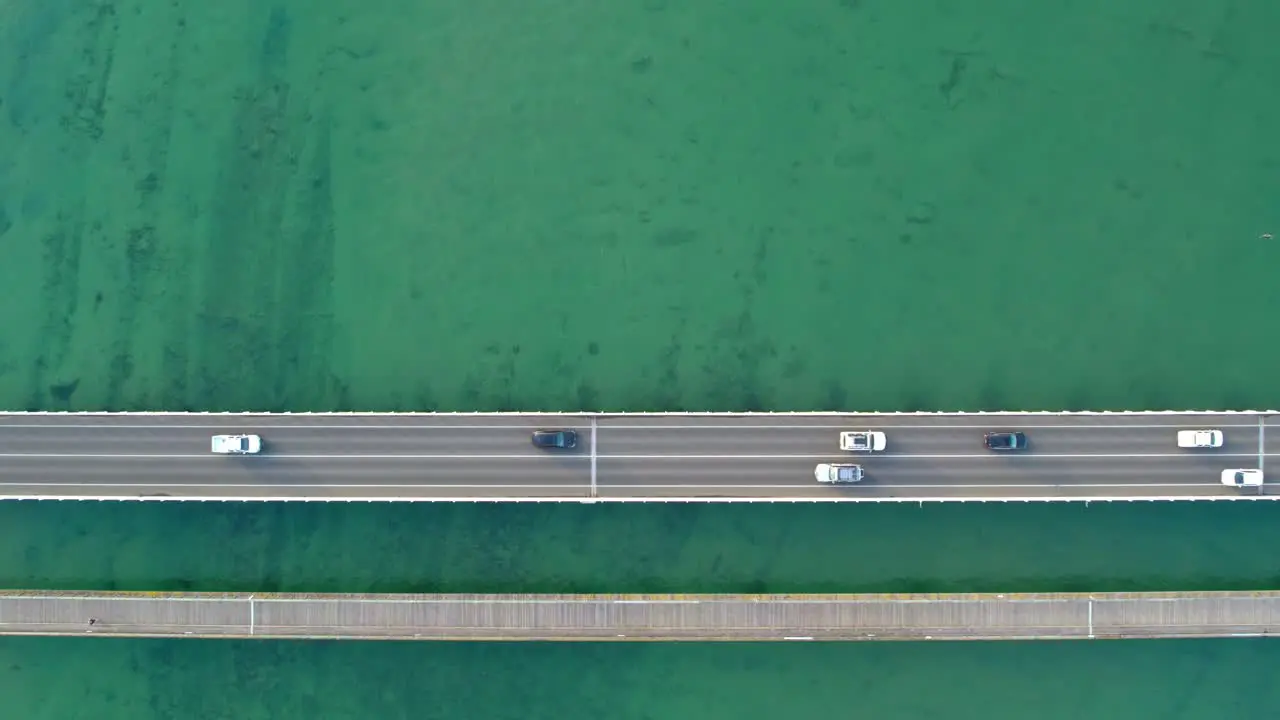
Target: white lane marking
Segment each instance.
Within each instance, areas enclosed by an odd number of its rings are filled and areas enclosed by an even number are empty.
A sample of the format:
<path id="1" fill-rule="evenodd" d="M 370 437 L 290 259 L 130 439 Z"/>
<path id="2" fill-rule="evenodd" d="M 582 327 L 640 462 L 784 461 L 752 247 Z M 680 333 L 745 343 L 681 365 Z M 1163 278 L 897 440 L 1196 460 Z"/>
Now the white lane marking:
<path id="1" fill-rule="evenodd" d="M 1191 453 L 1132 453 L 1118 454 L 1096 453 L 1063 454 L 974 452 L 962 454 L 886 454 L 882 453 L 854 454 L 829 453 L 825 454 L 696 454 L 688 455 L 606 454 L 599 457 L 608 460 L 681 460 L 827 460 L 831 462 L 862 464 L 872 467 L 882 460 L 963 460 L 982 459 L 1000 463 L 1023 462 L 1036 459 L 1170 459 L 1202 459 L 1206 457 L 1225 458 L 1255 458 L 1255 453 L 1214 453 L 1210 455 Z"/>
<path id="2" fill-rule="evenodd" d="M 887 423 L 880 425 L 857 418 L 842 424 L 703 424 L 635 425 L 611 422 L 615 418 L 605 417 L 603 427 L 613 431 L 641 430 L 780 431 L 879 429 L 888 432 L 899 430 L 976 430 L 997 431 L 1002 429 L 1081 430 L 1166 429 L 1196 429 L 1212 423 L 1218 428 L 1253 428 L 1251 423 L 1214 423 L 1211 418 L 1203 423 L 1153 424 L 1106 423 L 1088 424 L 1020 424 L 1014 419 L 1003 423 L 971 424 L 955 424 L 942 420 L 936 423 L 910 425 Z M 327 425 L 293 423 L 283 418 L 265 418 L 266 422 L 227 421 L 215 424 L 156 424 L 100 423 L 92 424 L 74 423 L 13 424 L 0 421 L 0 428 L 66 430 L 70 429 L 133 430 L 227 430 L 253 428 L 264 432 L 271 430 L 308 431 L 313 430 L 358 430 L 371 431 L 394 430 L 432 431 L 447 430 L 469 430 L 531 431 L 541 426 L 534 422 L 520 425 L 465 425 L 440 422 L 435 423 Z M 563 423 L 573 417 L 549 417 L 544 420 Z"/>
<path id="3" fill-rule="evenodd" d="M 978 430 L 989 431 L 1014 430 L 1115 430 L 1138 429 L 1198 429 L 1211 423 L 1152 424 L 1140 424 L 1118 423 L 1030 425 L 1013 422 L 976 425 L 964 425 L 945 422 L 916 425 L 890 424 L 877 424 L 873 422 L 856 422 L 827 425 L 804 424 L 770 425 L 717 425 L 707 424 L 685 425 L 637 425 L 610 423 L 608 418 L 604 418 L 607 423 L 603 426 L 613 432 L 633 430 L 673 430 L 756 431 L 851 430 L 861 429 L 882 431 L 889 433 L 899 430 Z M 1250 423 L 1213 423 L 1216 429 L 1255 427 Z"/>
<path id="4" fill-rule="evenodd" d="M 627 489 L 684 489 L 699 488 L 745 490 L 785 489 L 789 490 L 842 491 L 897 489 L 936 488 L 976 489 L 981 488 L 1051 488 L 1056 489 L 1089 488 L 1168 487 L 1188 488 L 1193 487 L 1226 487 L 1215 482 L 1173 483 L 1010 483 L 1006 484 L 992 483 L 971 484 L 951 483 L 923 484 L 888 484 L 829 486 L 797 482 L 789 484 L 708 484 L 699 483 L 651 484 L 604 483 L 603 487 L 614 490 Z M 80 481 L 76 482 L 0 482 L 0 487 L 86 487 L 156 488 L 332 488 L 349 489 L 420 488 L 515 489 L 527 490 L 546 489 L 581 489 L 580 484 L 501 484 L 479 483 L 468 484 L 448 483 L 263 483 L 177 483 L 169 482 L 141 483 L 91 482 Z"/>
<path id="5" fill-rule="evenodd" d="M 695 488 L 762 489 L 796 489 L 800 487 L 835 490 L 842 492 L 864 490 L 936 488 L 957 489 L 992 489 L 1027 488 L 1065 490 L 1076 488 L 1117 488 L 1162 487 L 1179 488 L 1202 487 L 1223 487 L 1220 482 L 1150 483 L 1139 482 L 1135 483 L 1118 482 L 1082 483 L 1073 482 L 1061 483 L 1048 481 L 1043 483 L 984 483 L 974 484 L 958 483 L 908 484 L 876 483 L 872 484 L 858 483 L 835 486 L 825 485 L 819 488 L 815 485 L 802 485 L 795 483 L 789 485 L 711 484 L 690 483 L 668 484 L 603 484 L 606 489 L 672 489 Z M 996 495 L 989 497 L 1000 498 Z"/>
<path id="6" fill-rule="evenodd" d="M 851 411 L 666 411 L 596 412 L 603 417 L 701 417 L 710 416 L 733 417 L 836 417 L 861 416 L 914 417 L 957 416 L 1098 416 L 1103 417 L 1126 416 L 1193 416 L 1197 415 L 1248 416 L 1280 414 L 1280 409 L 1218 410 L 1202 408 L 1198 409 L 1129 410 L 1015 410 L 1009 409 L 993 411 Z M 344 418 L 361 417 L 390 417 L 395 418 L 428 416 L 445 417 L 526 418 L 585 416 L 589 414 L 582 411 L 473 411 L 425 412 L 371 411 L 268 412 L 248 411 L 19 411 L 0 411 L 3 417 L 189 417 L 193 418 L 242 417 Z"/>
<path id="7" fill-rule="evenodd" d="M 243 455 L 221 455 L 212 453 L 198 454 L 89 454 L 67 453 L 50 454 L 0 453 L 0 458 L 29 459 L 117 459 L 144 460 L 152 459 L 173 460 L 212 460 L 226 462 L 241 460 L 246 462 L 265 463 L 271 460 L 452 460 L 542 460 L 550 458 L 585 461 L 589 458 L 584 455 L 516 454 L 499 455 L 485 454 L 275 454 Z"/>
<path id="8" fill-rule="evenodd" d="M 56 423 L 34 424 L 11 424 L 0 421 L 0 431 L 7 428 L 60 430 L 67 429 L 93 429 L 123 431 L 132 430 L 214 430 L 254 429 L 264 432 L 274 430 L 307 431 L 312 430 L 362 430 L 369 431 L 402 430 L 428 431 L 443 430 L 477 430 L 532 431 L 542 426 L 535 423 L 523 425 L 456 425 L 445 422 L 436 424 L 372 424 L 338 425 L 297 424 L 286 422 L 267 422 L 263 423 L 231 422 L 207 425 L 177 424 L 130 424 L 124 423 L 70 424 Z M 570 418 L 554 418 L 561 423 Z"/>
<path id="9" fill-rule="evenodd" d="M 590 493 L 591 497 L 597 496 L 597 460 L 598 456 L 597 437 L 597 419 L 593 416 L 591 420 L 590 477 L 591 482 Z"/>
<path id="10" fill-rule="evenodd" d="M 857 505 L 861 503 L 903 503 L 952 505 L 959 503 L 1070 502 L 1087 506 L 1092 502 L 1225 502 L 1278 501 L 1280 495 L 1253 495 L 1249 493 L 1206 493 L 1202 495 L 1113 495 L 1065 496 L 1047 495 L 1017 496 L 893 496 L 889 497 L 847 496 L 692 496 L 604 497 L 589 502 L 602 502 L 614 505 L 635 505 L 639 503 L 722 505 L 729 503 L 755 503 L 759 505 L 777 505 L 781 503 L 807 503 L 835 505 Z M 294 495 L 196 495 L 186 496 L 152 495 L 5 495 L 0 497 L 4 501 L 97 502 L 423 502 L 454 502 L 576 503 L 581 506 L 582 498 L 575 496 L 403 496 L 345 496 L 341 497 Z"/>
<path id="11" fill-rule="evenodd" d="M 331 488 L 354 489 L 405 488 L 457 488 L 478 489 L 493 488 L 526 490 L 537 489 L 572 489 L 580 492 L 581 484 L 500 484 L 480 483 L 476 484 L 422 483 L 273 483 L 269 482 L 259 483 L 185 483 L 163 482 L 145 483 L 131 482 L 127 483 L 80 481 L 77 482 L 0 482 L 0 487 L 103 487 L 150 488 L 162 490 L 166 488 L 217 488 L 221 487 L 236 488 Z M 795 485 L 779 487 L 795 488 Z"/>
<path id="12" fill-rule="evenodd" d="M 879 460 L 960 460 L 985 459 L 1003 463 L 1022 462 L 1037 459 L 1151 459 L 1258 458 L 1256 453 L 1149 453 L 1109 454 L 1101 453 L 1062 454 L 974 452 L 962 454 L 883 454 L 843 455 L 838 453 L 816 454 L 606 454 L 602 455 L 540 454 L 277 454 L 243 455 L 193 454 L 90 454 L 68 453 L 0 453 L 0 459 L 82 459 L 115 460 L 207 460 L 227 462 L 242 461 L 264 463 L 276 460 L 533 460 L 544 462 L 555 460 L 593 462 L 597 460 L 691 461 L 728 460 L 827 460 L 833 462 L 876 464 Z"/>

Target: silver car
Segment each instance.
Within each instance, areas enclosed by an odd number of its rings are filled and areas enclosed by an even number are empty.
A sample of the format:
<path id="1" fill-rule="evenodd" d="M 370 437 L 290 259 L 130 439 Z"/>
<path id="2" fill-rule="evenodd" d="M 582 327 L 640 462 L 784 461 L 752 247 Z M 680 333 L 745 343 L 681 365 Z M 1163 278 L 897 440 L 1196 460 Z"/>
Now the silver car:
<path id="1" fill-rule="evenodd" d="M 826 484 L 848 484 L 860 482 L 863 478 L 863 469 L 860 465 L 852 464 L 829 464 L 825 463 L 816 465 L 814 473 L 815 478 L 818 482 Z"/>

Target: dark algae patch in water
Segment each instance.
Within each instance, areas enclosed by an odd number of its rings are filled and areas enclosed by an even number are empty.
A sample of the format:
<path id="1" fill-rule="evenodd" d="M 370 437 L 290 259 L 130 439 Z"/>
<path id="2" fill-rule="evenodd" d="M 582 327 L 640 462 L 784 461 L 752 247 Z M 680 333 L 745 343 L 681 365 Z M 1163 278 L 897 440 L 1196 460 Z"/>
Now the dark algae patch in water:
<path id="1" fill-rule="evenodd" d="M 0 28 L 0 408 L 47 410 L 939 409 L 1280 408 L 1274 376 L 1277 232 L 1279 4 L 1270 0 L 1037 3 L 990 0 L 948 7 L 874 0 L 562 3 L 253 1 L 147 3 L 5 0 Z M 10 587 L 334 591 L 956 591 L 1275 588 L 1280 566 L 1268 553 L 1279 518 L 1274 504 L 900 507 L 0 504 L 0 584 Z M 307 719 L 885 718 L 1270 720 L 1280 703 L 1265 675 L 1280 651 L 1273 642 L 677 646 L 145 641 L 0 638 L 0 686 L 6 718 Z"/>
<path id="2" fill-rule="evenodd" d="M 143 13 L 118 2 L 16 1 L 0 25 L 0 314 L 0 407 L 13 409 L 382 410 L 614 409 L 650 410 L 1280 407 L 1273 376 L 1276 243 L 1276 111 L 1271 79 L 1280 51 L 1265 30 L 1280 22 L 1276 3 L 1088 3 L 1036 9 L 994 0 L 946 14 L 904 3 L 821 0 L 710 5 L 639 0 L 595 6 L 513 7 L 497 18 L 482 3 L 410 2 L 392 13 L 345 0 L 159 4 Z"/>

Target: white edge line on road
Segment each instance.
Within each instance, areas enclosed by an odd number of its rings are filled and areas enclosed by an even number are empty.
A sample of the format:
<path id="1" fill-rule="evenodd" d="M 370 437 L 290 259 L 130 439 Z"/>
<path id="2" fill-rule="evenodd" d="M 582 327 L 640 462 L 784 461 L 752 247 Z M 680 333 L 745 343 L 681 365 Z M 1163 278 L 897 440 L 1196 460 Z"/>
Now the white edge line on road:
<path id="1" fill-rule="evenodd" d="M 275 423 L 253 424 L 149 424 L 71 423 L 16 424 L 0 422 L 0 429 L 92 430 L 126 431 L 131 430 L 209 430 L 213 431 L 252 430 L 264 434 L 270 431 L 302 431 L 325 430 L 372 431 L 396 430 L 403 431 L 530 431 L 537 428 L 535 424 L 519 425 L 459 425 L 446 423 L 432 424 L 370 424 L 350 425 Z M 601 427 L 612 432 L 643 431 L 796 431 L 860 429 L 857 424 L 780 424 L 758 425 L 735 424 L 647 425 L 612 425 L 607 423 Z M 1017 424 L 1019 430 L 1111 430 L 1194 429 L 1210 423 L 1151 424 L 1101 423 L 1097 424 L 1065 424 L 1035 425 Z M 963 425 L 941 422 L 934 424 L 910 425 L 889 424 L 877 427 L 863 422 L 864 429 L 878 429 L 888 432 L 899 430 L 999 430 L 1003 428 L 989 424 L 979 425 Z M 1215 423 L 1219 429 L 1254 428 L 1253 423 Z"/>
<path id="2" fill-rule="evenodd" d="M 320 594 L 316 597 L 298 597 L 287 594 L 228 592 L 175 591 L 151 594 L 144 591 L 104 591 L 100 594 L 50 591 L 18 592 L 0 591 L 0 602 L 52 601 L 71 604 L 108 603 L 177 603 L 244 604 L 250 601 L 262 604 L 325 605 L 450 605 L 454 606 L 541 605 L 698 605 L 727 606 L 760 604 L 760 598 L 711 593 L 690 598 L 630 598 L 604 594 L 600 596 L 537 594 L 517 596 L 498 593 L 475 597 L 442 597 L 430 594 L 392 593 L 372 595 Z M 816 598 L 766 594 L 764 602 L 771 605 L 909 606 L 914 605 L 1054 605 L 1078 606 L 1091 602 L 1098 605 L 1129 605 L 1136 601 L 1146 604 L 1166 605 L 1237 601 L 1251 603 L 1274 598 L 1245 591 L 1209 591 L 1203 596 L 1162 596 L 1160 591 L 1139 591 L 1094 597 L 1085 592 L 1054 593 L 1052 597 L 1014 596 L 992 593 L 976 593 L 968 597 L 849 593 Z M 6 625 L 34 624 L 26 621 L 14 621 Z M 234 624 L 210 624 L 206 627 L 228 627 Z M 1260 591 L 1267 596 L 1273 591 Z M 62 624 L 57 621 L 42 624 Z"/>
<path id="3" fill-rule="evenodd" d="M 39 488 L 69 487 L 78 488 L 126 488 L 163 490 L 169 488 L 245 488 L 268 489 L 306 488 L 347 489 L 489 489 L 496 488 L 525 490 L 580 489 L 580 484 L 510 484 L 464 483 L 296 483 L 281 484 L 261 483 L 176 483 L 48 482 L 0 482 L 0 487 Z M 994 489 L 1027 488 L 1047 489 L 1070 488 L 1160 488 L 1221 487 L 1219 482 L 1169 483 L 1101 483 L 1073 483 L 1066 485 L 1051 483 L 964 484 L 948 483 L 924 484 L 877 484 L 860 487 L 856 485 L 841 486 L 837 491 L 850 493 L 862 490 L 912 490 L 924 488 Z M 644 489 L 784 490 L 794 490 L 800 487 L 816 490 L 832 490 L 818 485 L 782 484 L 729 484 L 678 483 L 674 484 L 604 484 L 604 488 L 617 491 Z M 580 498 L 565 498 L 572 501 Z"/>
<path id="4" fill-rule="evenodd" d="M 167 488 L 247 488 L 270 489 L 305 488 L 351 489 L 361 488 L 366 489 L 454 489 L 458 488 L 473 489 L 498 488 L 530 491 L 547 489 L 564 490 L 582 490 L 582 484 L 545 484 L 535 483 L 513 484 L 463 483 L 253 483 L 201 482 L 184 483 L 176 482 L 140 483 L 136 482 L 51 482 L 0 482 L 0 487 L 38 488 L 43 487 L 69 487 L 80 488 L 101 487 L 130 488 L 153 490 L 163 490 Z M 775 487 L 795 488 L 795 484 Z M 773 487 L 769 486 L 740 486 L 745 487 Z M 713 485 L 709 487 L 736 487 Z"/>
<path id="5" fill-rule="evenodd" d="M 605 418 L 624 417 L 791 417 L 800 416 L 823 417 L 939 417 L 1032 415 L 1047 416 L 1162 416 L 1185 415 L 1245 416 L 1280 414 L 1278 409 L 1224 410 L 1198 409 L 1078 411 L 1056 410 L 944 411 L 798 411 L 742 412 L 689 411 L 671 412 L 550 411 L 536 412 L 399 412 L 354 411 L 338 412 L 286 412 L 280 413 L 245 411 L 180 412 L 166 411 L 113 412 L 107 411 L 0 411 L 0 416 L 63 417 L 77 416 L 98 417 L 391 417 L 497 417 L 502 418 L 583 417 L 594 415 Z"/>
<path id="6" fill-rule="evenodd" d="M 0 459 L 45 459 L 146 460 L 208 460 L 223 462 L 267 463 L 273 460 L 484 460 L 528 460 L 547 459 L 547 455 L 531 454 L 490 455 L 480 454 L 275 454 L 265 453 L 257 455 L 224 455 L 211 453 L 193 454 L 90 454 L 68 453 L 47 454 L 39 453 L 0 453 Z M 558 455 L 560 460 L 588 460 L 586 455 Z"/>
<path id="7" fill-rule="evenodd" d="M 545 460 L 551 456 L 563 461 L 572 460 L 594 462 L 598 459 L 609 460 L 682 461 L 707 460 L 830 460 L 838 462 L 858 461 L 873 464 L 881 460 L 958 460 L 1003 458 L 998 463 L 1025 462 L 1037 459 L 1151 459 L 1257 458 L 1256 453 L 1128 453 L 1124 454 L 1088 453 L 1083 454 L 1003 453 L 976 451 L 962 454 L 897 454 L 875 453 L 855 455 L 836 452 L 819 454 L 673 454 L 558 455 L 528 454 L 493 455 L 475 454 L 294 454 L 220 455 L 211 453 L 195 454 L 152 454 L 0 453 L 0 459 L 178 460 L 206 460 L 222 462 L 267 463 L 273 460 L 470 460 L 503 461 Z"/>
<path id="8" fill-rule="evenodd" d="M 918 504 L 977 503 L 1041 503 L 1174 502 L 1261 501 L 1280 500 L 1280 495 L 1254 495 L 1236 494 L 1193 496 L 1100 496 L 1074 497 L 1046 496 L 968 498 L 942 497 L 901 497 L 879 498 L 855 497 L 710 497 L 601 498 L 591 499 L 564 497 L 471 497 L 449 498 L 425 497 L 371 497 L 213 496 L 132 496 L 128 497 L 96 495 L 72 496 L 25 495 L 0 495 L 0 501 L 147 502 L 225 502 L 248 503 L 268 502 L 375 503 L 421 503 L 425 502 L 446 503 L 613 503 L 624 504 L 647 503 L 717 504 L 732 503 L 776 503 L 799 504 L 826 503 L 914 503 Z"/>

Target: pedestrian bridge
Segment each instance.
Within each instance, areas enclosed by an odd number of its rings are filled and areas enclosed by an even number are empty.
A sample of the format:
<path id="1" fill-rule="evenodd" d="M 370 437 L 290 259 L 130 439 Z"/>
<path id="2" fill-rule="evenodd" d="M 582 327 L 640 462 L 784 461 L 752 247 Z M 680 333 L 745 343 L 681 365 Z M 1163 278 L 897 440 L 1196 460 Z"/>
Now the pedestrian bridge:
<path id="1" fill-rule="evenodd" d="M 1280 592 L 1237 592 L 871 595 L 495 595 L 473 594 L 417 595 L 350 595 L 243 593 L 153 593 L 0 591 L 0 635 L 318 639 L 353 639 L 545 641 L 804 641 L 1167 638 L 1266 636 L 1280 632 Z"/>

